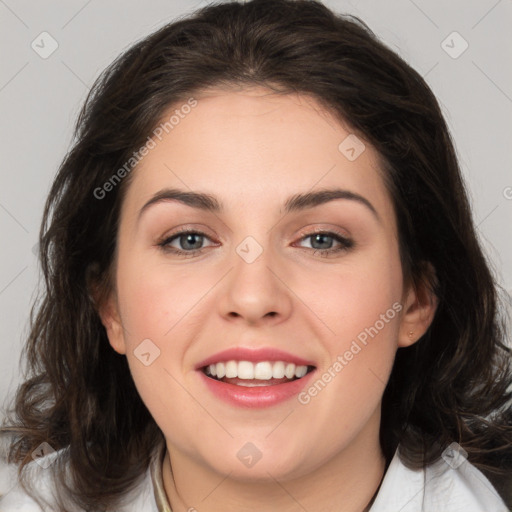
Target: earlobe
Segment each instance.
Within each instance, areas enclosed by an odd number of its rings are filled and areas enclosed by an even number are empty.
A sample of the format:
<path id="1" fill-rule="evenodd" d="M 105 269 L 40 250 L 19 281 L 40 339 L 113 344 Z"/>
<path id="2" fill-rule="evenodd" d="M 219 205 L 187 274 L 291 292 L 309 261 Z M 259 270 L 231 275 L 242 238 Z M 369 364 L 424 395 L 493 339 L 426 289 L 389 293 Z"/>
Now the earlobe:
<path id="1" fill-rule="evenodd" d="M 413 345 L 423 336 L 430 326 L 434 318 L 438 303 L 438 299 L 434 291 L 434 284 L 437 280 L 433 266 L 427 262 L 427 269 L 422 279 L 415 285 L 410 285 L 406 293 L 406 297 L 404 301 L 404 310 L 399 329 L 398 342 L 398 347 L 407 347 Z"/>

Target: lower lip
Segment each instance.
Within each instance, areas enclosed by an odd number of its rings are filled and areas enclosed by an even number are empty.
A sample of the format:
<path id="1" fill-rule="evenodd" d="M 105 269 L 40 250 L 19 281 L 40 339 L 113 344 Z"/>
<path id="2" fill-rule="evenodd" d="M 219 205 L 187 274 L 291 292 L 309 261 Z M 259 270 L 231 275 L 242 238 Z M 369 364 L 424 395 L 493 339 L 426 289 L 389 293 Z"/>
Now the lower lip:
<path id="1" fill-rule="evenodd" d="M 251 408 L 263 408 L 275 405 L 290 399 L 298 394 L 309 382 L 316 370 L 311 371 L 303 377 L 287 383 L 268 386 L 262 386 L 248 387 L 225 383 L 221 381 L 213 379 L 207 376 L 201 370 L 197 370 L 206 385 L 213 394 L 219 398 L 235 406 Z"/>

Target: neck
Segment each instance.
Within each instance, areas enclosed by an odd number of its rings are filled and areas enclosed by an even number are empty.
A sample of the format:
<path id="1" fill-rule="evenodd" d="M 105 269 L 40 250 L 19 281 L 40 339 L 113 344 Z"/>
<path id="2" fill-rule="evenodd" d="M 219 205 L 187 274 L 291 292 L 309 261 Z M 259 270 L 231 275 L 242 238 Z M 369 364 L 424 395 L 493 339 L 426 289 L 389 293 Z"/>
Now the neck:
<path id="1" fill-rule="evenodd" d="M 368 424 L 352 443 L 314 470 L 299 478 L 278 480 L 270 475 L 265 481 L 250 482 L 237 480 L 221 474 L 191 458 L 167 444 L 167 449 L 162 468 L 162 474 L 165 491 L 173 512 L 187 512 L 198 509 L 202 512 L 223 512 L 227 510 L 270 512 L 277 510 L 281 512 L 335 512 L 367 512 L 383 478 L 385 467 L 385 459 L 380 448 L 377 429 Z M 377 428 L 380 418 L 377 414 Z"/>

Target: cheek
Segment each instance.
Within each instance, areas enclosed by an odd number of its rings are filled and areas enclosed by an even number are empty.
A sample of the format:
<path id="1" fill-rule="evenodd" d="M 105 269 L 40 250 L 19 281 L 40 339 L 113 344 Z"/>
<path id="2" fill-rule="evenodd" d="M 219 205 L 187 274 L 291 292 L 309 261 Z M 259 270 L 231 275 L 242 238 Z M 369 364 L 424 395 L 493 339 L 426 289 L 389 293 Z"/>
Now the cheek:
<path id="1" fill-rule="evenodd" d="M 119 270 L 118 293 L 122 299 L 119 304 L 124 326 L 126 355 L 132 377 L 140 397 L 161 429 L 165 431 L 172 427 L 173 431 L 181 426 L 181 421 L 168 419 L 178 417 L 177 413 L 187 415 L 192 405 L 181 385 L 181 367 L 188 340 L 180 331 L 184 318 L 193 305 L 190 295 L 181 291 L 178 284 L 169 279 L 171 273 L 161 268 L 150 268 L 147 264 L 143 266 L 135 265 L 130 269 L 127 265 Z M 171 395 L 173 400 L 168 400 Z"/>
<path id="2" fill-rule="evenodd" d="M 396 351 L 401 305 L 401 278 L 400 265 L 390 263 L 385 254 L 368 259 L 360 268 L 359 263 L 351 268 L 322 277 L 316 281 L 323 291 L 313 309 L 320 312 L 320 317 L 332 332 L 322 337 L 325 354 L 316 378 L 299 396 L 299 402 L 303 407 L 304 417 L 316 418 L 313 426 L 310 422 L 308 427 L 317 438 L 322 440 L 317 446 L 318 451 L 328 453 L 335 446 L 340 449 L 353 438 L 372 416 L 378 408 L 391 371 Z"/>
<path id="3" fill-rule="evenodd" d="M 331 281 L 331 286 L 344 290 L 336 295 L 334 292 L 324 294 L 323 299 L 328 304 L 336 304 L 330 307 L 329 314 L 324 317 L 334 335 L 324 337 L 327 359 L 324 364 L 330 371 L 342 376 L 341 380 L 350 384 L 347 389 L 339 381 L 338 383 L 344 390 L 356 388 L 360 394 L 367 388 L 372 392 L 380 392 L 389 375 L 397 346 L 400 312 L 403 305 L 395 298 L 400 297 L 389 283 L 369 283 L 365 280 L 345 278 Z M 349 393 L 346 398 L 349 402 L 357 396 Z"/>
<path id="4" fill-rule="evenodd" d="M 347 338 L 353 339 L 360 333 L 376 324 L 379 331 L 383 331 L 383 335 L 388 336 L 397 329 L 398 321 L 397 306 L 393 309 L 393 304 L 399 304 L 402 296 L 402 272 L 397 250 L 392 244 L 375 244 L 375 248 L 346 259 L 346 263 L 335 266 L 317 273 L 312 280 L 314 285 L 309 286 L 308 301 L 315 303 L 315 311 L 322 312 L 321 317 L 333 332 L 332 344 L 342 347 Z M 386 315 L 382 321 L 381 315 Z"/>
<path id="5" fill-rule="evenodd" d="M 333 278 L 331 282 L 331 294 L 325 294 L 325 300 L 336 305 L 330 307 L 334 331 L 340 334 L 345 341 L 348 336 L 352 339 L 358 337 L 364 342 L 364 335 L 358 335 L 366 332 L 371 328 L 375 336 L 374 327 L 385 336 L 391 335 L 389 325 L 394 327 L 398 325 L 397 305 L 393 310 L 393 304 L 400 304 L 401 287 L 396 284 L 389 274 L 381 271 L 374 274 L 368 271 L 361 275 L 346 275 L 337 279 Z"/>
<path id="6" fill-rule="evenodd" d="M 170 267 L 163 263 L 153 264 L 147 257 L 146 260 L 134 258 L 130 261 L 126 261 L 124 266 L 119 268 L 118 275 L 118 294 L 120 298 L 120 308 L 124 324 L 126 328 L 128 345 L 140 343 L 141 339 L 149 338 L 163 342 L 169 338 L 173 330 L 187 315 L 199 299 L 205 292 L 206 282 L 197 273 L 178 267 Z"/>
<path id="7" fill-rule="evenodd" d="M 190 344 L 202 324 L 198 317 L 205 314 L 205 304 L 210 304 L 210 315 L 214 306 L 203 298 L 205 294 L 213 286 L 219 277 L 179 266 L 158 262 L 152 262 L 148 256 L 137 258 L 134 252 L 119 265 L 117 275 L 119 304 L 124 330 L 126 354 L 134 382 L 142 399 L 155 418 L 167 418 L 169 409 L 169 396 L 173 395 L 173 403 L 178 403 L 181 411 L 189 406 L 190 398 L 182 389 L 184 358 Z"/>
<path id="8" fill-rule="evenodd" d="M 322 371 L 326 371 L 324 382 L 337 381 L 330 390 L 345 397 L 339 402 L 356 407 L 359 399 L 364 395 L 378 399 L 390 374 L 396 351 L 401 314 L 402 278 L 400 261 L 395 247 L 382 245 L 380 250 L 368 252 L 365 257 L 355 258 L 347 265 L 325 274 L 315 276 L 316 302 L 310 309 L 320 312 L 319 316 L 330 331 L 330 335 L 322 336 L 326 356 L 322 363 Z M 308 292 L 311 299 L 315 294 L 312 285 Z"/>

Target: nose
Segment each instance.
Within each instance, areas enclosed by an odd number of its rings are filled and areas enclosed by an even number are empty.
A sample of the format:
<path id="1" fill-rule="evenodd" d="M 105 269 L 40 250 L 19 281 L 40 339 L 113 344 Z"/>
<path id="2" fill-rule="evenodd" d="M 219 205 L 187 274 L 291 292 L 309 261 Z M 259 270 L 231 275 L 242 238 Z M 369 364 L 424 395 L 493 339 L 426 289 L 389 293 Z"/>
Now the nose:
<path id="1" fill-rule="evenodd" d="M 254 326 L 259 325 L 280 323 L 290 316 L 292 308 L 292 293 L 290 285 L 286 282 L 292 280 L 270 251 L 265 249 L 254 261 L 250 262 L 237 254 L 234 258 L 234 266 L 226 277 L 219 301 L 220 314 L 229 321 L 237 321 Z"/>

